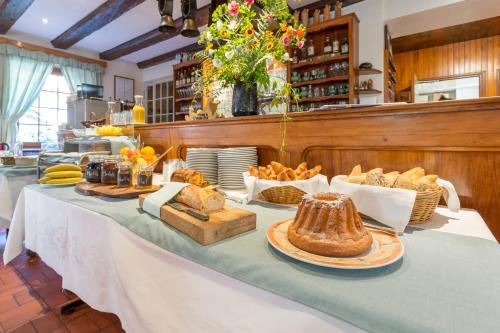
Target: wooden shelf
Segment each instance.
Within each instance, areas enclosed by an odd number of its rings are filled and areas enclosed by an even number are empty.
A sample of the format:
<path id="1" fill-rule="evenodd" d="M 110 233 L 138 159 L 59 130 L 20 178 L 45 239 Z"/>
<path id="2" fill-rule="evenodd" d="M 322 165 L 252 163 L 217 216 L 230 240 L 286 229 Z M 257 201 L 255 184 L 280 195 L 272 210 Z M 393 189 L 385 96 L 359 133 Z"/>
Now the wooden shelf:
<path id="1" fill-rule="evenodd" d="M 318 97 L 306 98 L 299 100 L 299 103 L 314 102 L 321 102 L 331 100 L 345 99 L 349 99 L 349 95 L 347 94 L 343 94 L 341 95 L 324 96 Z"/>
<path id="2" fill-rule="evenodd" d="M 176 85 L 176 89 L 184 88 L 188 87 L 192 87 L 193 83 L 185 83 L 187 84 L 182 84 Z"/>
<path id="3" fill-rule="evenodd" d="M 196 100 L 201 99 L 201 97 L 196 97 L 190 96 L 192 97 L 188 97 L 175 99 L 175 102 L 179 102 L 192 101 L 193 99 Z"/>
<path id="4" fill-rule="evenodd" d="M 293 69 L 297 69 L 305 67 L 324 65 L 329 63 L 342 61 L 347 60 L 349 60 L 349 54 L 340 54 L 342 55 L 332 56 L 319 56 L 318 58 L 314 58 L 314 60 L 307 61 L 303 62 L 299 62 L 298 64 L 292 64 L 291 67 Z"/>
<path id="5" fill-rule="evenodd" d="M 359 95 L 363 95 L 378 94 L 382 93 L 382 91 L 375 89 L 363 89 L 361 90 L 356 90 L 356 93 Z"/>
<path id="6" fill-rule="evenodd" d="M 349 76 L 347 75 L 343 75 L 341 76 L 335 76 L 322 79 L 318 79 L 314 80 L 300 82 L 292 84 L 292 87 L 295 88 L 308 85 L 316 85 L 321 84 L 338 81 L 345 81 L 349 80 Z"/>
<path id="7" fill-rule="evenodd" d="M 308 34 L 312 34 L 325 31 L 335 27 L 347 26 L 345 27 L 347 28 L 351 19 L 356 21 L 359 22 L 359 20 L 355 14 L 353 13 L 352 13 L 350 14 L 343 15 L 337 18 L 327 20 L 323 22 L 315 24 L 309 25 L 307 25 L 307 32 Z"/>
<path id="8" fill-rule="evenodd" d="M 192 67 L 192 66 L 200 64 L 200 62 L 199 60 L 195 58 L 185 62 L 183 62 L 176 64 L 173 65 L 174 70 L 178 70 L 183 69 L 188 67 Z"/>
<path id="9" fill-rule="evenodd" d="M 377 69 L 371 68 L 359 68 L 357 71 L 358 75 L 371 75 L 382 74 L 382 71 Z"/>

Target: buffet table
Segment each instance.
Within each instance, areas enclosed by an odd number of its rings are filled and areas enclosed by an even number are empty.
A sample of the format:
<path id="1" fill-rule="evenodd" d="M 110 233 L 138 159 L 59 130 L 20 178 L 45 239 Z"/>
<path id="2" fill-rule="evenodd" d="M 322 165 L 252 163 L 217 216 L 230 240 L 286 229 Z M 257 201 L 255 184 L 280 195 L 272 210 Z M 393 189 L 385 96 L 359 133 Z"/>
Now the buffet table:
<path id="1" fill-rule="evenodd" d="M 355 271 L 318 268 L 291 260 L 277 253 L 266 243 L 265 232 L 274 222 L 294 216 L 295 208 L 257 204 L 242 206 L 231 201 L 231 205 L 257 212 L 257 230 L 205 247 L 138 209 L 137 200 L 119 200 L 80 196 L 73 188 L 47 188 L 34 185 L 25 188 L 18 202 L 4 256 L 4 262 L 8 263 L 21 252 L 24 238 L 26 247 L 38 253 L 44 262 L 63 276 L 63 287 L 74 292 L 95 309 L 117 313 L 127 332 L 235 332 L 302 332 L 314 330 L 320 332 L 465 332 L 494 331 L 500 326 L 500 297 L 500 248 L 477 212 L 466 210 L 456 214 L 440 207 L 431 223 L 424 225 L 436 230 L 409 228 L 402 237 L 405 248 L 405 256 L 393 265 L 373 270 Z"/>
<path id="2" fill-rule="evenodd" d="M 37 167 L 23 168 L 0 167 L 0 228 L 9 228 L 19 194 L 24 186 L 36 183 L 37 177 Z"/>

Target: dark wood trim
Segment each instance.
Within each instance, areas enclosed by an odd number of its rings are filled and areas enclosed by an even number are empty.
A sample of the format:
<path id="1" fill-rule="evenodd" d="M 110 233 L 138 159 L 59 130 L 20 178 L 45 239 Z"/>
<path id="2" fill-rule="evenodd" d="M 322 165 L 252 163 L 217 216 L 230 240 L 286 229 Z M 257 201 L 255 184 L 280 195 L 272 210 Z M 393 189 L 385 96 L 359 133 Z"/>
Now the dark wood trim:
<path id="1" fill-rule="evenodd" d="M 135 95 L 135 80 L 132 78 L 130 78 L 118 75 L 114 75 L 114 97 L 115 101 L 117 99 L 116 92 L 116 84 L 117 78 L 127 79 L 128 80 L 132 80 L 133 86 L 133 95 Z"/>
<path id="2" fill-rule="evenodd" d="M 293 9 L 293 7 L 291 10 L 292 12 L 296 10 L 301 10 L 306 8 L 310 10 L 323 9 L 327 2 L 330 2 L 332 7 L 331 6 L 331 10 L 334 10 L 335 1 L 318 1 L 313 3 L 298 7 Z M 362 0 L 342 0 L 343 4 L 342 8 L 348 7 L 348 6 L 364 1 Z"/>
<path id="3" fill-rule="evenodd" d="M 419 33 L 392 39 L 392 47 L 394 53 L 398 53 L 421 49 L 444 45 L 454 43 L 500 35 L 500 16 L 490 18 L 439 29 Z"/>
<path id="4" fill-rule="evenodd" d="M 128 11 L 145 1 L 146 0 L 108 0 L 98 7 L 52 41 L 51 42 L 54 47 L 62 49 L 67 49 L 86 37 L 113 21 Z"/>
<path id="5" fill-rule="evenodd" d="M 204 48 L 197 43 L 193 43 L 193 44 L 187 46 L 167 53 L 154 57 L 150 59 L 139 62 L 137 65 L 140 69 L 148 68 L 149 67 L 175 59 L 176 54 L 184 52 L 196 52 Z"/>
<path id="6" fill-rule="evenodd" d="M 164 34 L 155 29 L 148 32 L 103 52 L 99 55 L 102 60 L 114 60 L 126 55 L 167 40 L 168 40 L 179 35 L 183 24 L 182 18 L 177 18 L 175 21 L 175 25 L 178 31 L 172 34 Z M 205 26 L 208 22 L 210 4 L 198 9 L 196 21 L 197 27 Z"/>
<path id="7" fill-rule="evenodd" d="M 84 62 L 91 63 L 99 65 L 103 67 L 107 67 L 107 62 L 82 56 L 54 49 L 44 47 L 32 44 L 10 39 L 5 37 L 0 36 L 0 44 L 7 44 L 16 46 L 31 51 L 37 51 L 42 52 L 56 56 L 60 57 L 69 58 Z"/>
<path id="8" fill-rule="evenodd" d="M 417 78 L 415 75 L 415 79 L 414 84 L 427 81 L 446 80 L 473 77 L 478 76 L 479 78 L 479 96 L 482 97 L 486 97 L 486 74 L 485 70 L 480 72 L 476 72 L 463 74 L 444 76 L 437 77 Z M 415 91 L 414 87 L 412 91 Z"/>
<path id="9" fill-rule="evenodd" d="M 15 23 L 24 13 L 31 5 L 35 0 L 4 0 L 0 2 L 0 34 L 6 34 Z"/>

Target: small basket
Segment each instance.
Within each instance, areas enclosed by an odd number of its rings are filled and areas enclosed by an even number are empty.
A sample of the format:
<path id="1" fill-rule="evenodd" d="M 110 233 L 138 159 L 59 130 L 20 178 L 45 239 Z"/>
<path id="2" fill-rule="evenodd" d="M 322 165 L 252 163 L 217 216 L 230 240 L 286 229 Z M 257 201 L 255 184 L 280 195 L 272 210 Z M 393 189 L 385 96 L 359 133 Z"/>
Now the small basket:
<path id="1" fill-rule="evenodd" d="M 305 192 L 293 186 L 288 185 L 286 186 L 278 186 L 269 188 L 260 192 L 260 196 L 265 200 L 272 203 L 283 204 L 297 204 L 302 200 L 302 196 L 306 194 Z"/>
<path id="2" fill-rule="evenodd" d="M 432 216 L 437 206 L 444 191 L 443 187 L 438 187 L 438 190 L 425 191 L 417 192 L 415 201 L 411 215 L 409 223 L 411 225 L 422 224 L 429 220 Z"/>

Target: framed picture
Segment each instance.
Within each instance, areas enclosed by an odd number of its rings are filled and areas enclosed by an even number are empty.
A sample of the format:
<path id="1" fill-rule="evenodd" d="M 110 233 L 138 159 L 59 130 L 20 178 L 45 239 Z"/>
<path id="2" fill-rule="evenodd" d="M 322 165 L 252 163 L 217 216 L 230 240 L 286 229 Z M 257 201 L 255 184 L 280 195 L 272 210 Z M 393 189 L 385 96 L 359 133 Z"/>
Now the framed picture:
<path id="1" fill-rule="evenodd" d="M 134 101 L 135 81 L 134 79 L 124 77 L 116 75 L 114 77 L 114 100 L 121 100 Z"/>

